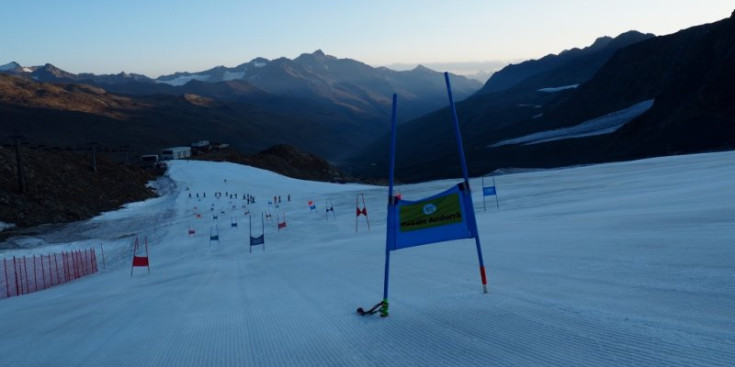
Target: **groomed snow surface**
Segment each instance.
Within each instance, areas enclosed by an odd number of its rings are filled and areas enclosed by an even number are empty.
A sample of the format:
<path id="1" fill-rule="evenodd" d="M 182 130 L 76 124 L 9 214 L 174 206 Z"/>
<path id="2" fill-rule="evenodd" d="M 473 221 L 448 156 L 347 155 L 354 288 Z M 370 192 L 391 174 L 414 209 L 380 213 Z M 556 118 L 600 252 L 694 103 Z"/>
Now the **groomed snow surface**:
<path id="1" fill-rule="evenodd" d="M 474 240 L 444 242 L 391 252 L 390 317 L 356 315 L 356 307 L 370 307 L 382 299 L 387 188 L 299 181 L 249 167 L 226 163 L 176 161 L 158 184 L 162 196 L 36 237 L 36 248 L 1 252 L 3 257 L 89 247 L 105 248 L 106 267 L 97 274 L 44 291 L 0 301 L 0 366 L 610 366 L 732 366 L 735 362 L 735 181 L 735 151 L 503 175 L 496 178 L 501 210 L 495 209 L 494 197 L 488 197 L 488 212 L 483 212 L 479 178 L 472 181 L 490 293 L 482 293 Z M 261 213 L 275 194 L 282 197 L 288 228 L 277 233 L 274 221 L 266 225 L 266 247 L 248 252 L 248 229 L 241 198 L 246 192 L 257 197 L 249 211 Z M 134 235 L 149 238 L 151 269 L 138 268 L 129 276 Z M 398 187 L 404 198 L 417 199 L 447 189 L 457 179 Z M 359 232 L 355 233 L 355 196 L 365 193 L 371 229 L 360 216 Z M 222 243 L 209 243 L 210 225 L 218 224 Z M 337 219 L 326 221 L 324 202 L 334 204 Z M 238 193 L 238 200 L 214 199 L 215 191 Z M 306 202 L 314 199 L 319 209 L 310 213 Z M 188 193 L 207 193 L 206 199 L 189 198 Z M 215 223 L 208 209 L 222 213 Z M 196 236 L 187 236 L 188 226 L 195 226 Z M 238 227 L 231 228 L 231 218 L 236 216 Z M 203 217 L 195 219 L 196 205 Z"/>

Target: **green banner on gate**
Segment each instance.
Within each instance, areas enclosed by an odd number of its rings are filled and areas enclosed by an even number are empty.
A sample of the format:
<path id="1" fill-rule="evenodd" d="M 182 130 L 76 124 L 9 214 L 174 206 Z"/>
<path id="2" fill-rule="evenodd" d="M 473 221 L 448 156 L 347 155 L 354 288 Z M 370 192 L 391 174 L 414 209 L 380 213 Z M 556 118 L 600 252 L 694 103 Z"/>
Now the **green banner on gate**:
<path id="1" fill-rule="evenodd" d="M 406 232 L 425 229 L 463 222 L 459 193 L 453 193 L 448 195 L 436 198 L 409 204 L 401 205 L 399 209 L 399 231 Z"/>

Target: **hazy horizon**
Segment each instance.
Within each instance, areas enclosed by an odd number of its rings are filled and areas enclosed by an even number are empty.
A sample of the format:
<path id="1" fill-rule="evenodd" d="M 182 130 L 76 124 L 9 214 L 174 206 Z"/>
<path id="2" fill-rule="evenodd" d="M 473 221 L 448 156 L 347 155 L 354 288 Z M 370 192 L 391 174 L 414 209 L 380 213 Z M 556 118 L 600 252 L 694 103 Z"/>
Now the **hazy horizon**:
<path id="1" fill-rule="evenodd" d="M 550 3 L 537 0 L 519 0 L 511 4 L 473 0 L 458 2 L 437 0 L 392 2 L 381 0 L 368 3 L 346 0 L 335 4 L 322 0 L 307 3 L 279 0 L 262 3 L 222 0 L 204 3 L 190 0 L 130 1 L 124 3 L 82 0 L 70 3 L 41 0 L 34 2 L 14 2 L 5 6 L 0 16 L 0 34 L 6 35 L 0 42 L 0 65 L 14 61 L 24 66 L 35 66 L 50 63 L 72 73 L 116 74 L 122 72 L 142 74 L 153 78 L 178 72 L 197 72 L 221 65 L 232 67 L 259 57 L 272 60 L 282 57 L 292 59 L 319 49 L 332 56 L 357 60 L 375 67 L 384 66 L 394 68 L 438 65 L 458 74 L 488 73 L 511 62 L 538 58 L 568 49 L 587 46 L 603 35 L 612 37 L 631 30 L 662 35 L 729 17 L 733 10 L 732 2 L 716 0 L 699 3 L 682 0 L 652 0 L 644 2 L 630 0 L 608 1 L 594 3 L 566 0 Z"/>

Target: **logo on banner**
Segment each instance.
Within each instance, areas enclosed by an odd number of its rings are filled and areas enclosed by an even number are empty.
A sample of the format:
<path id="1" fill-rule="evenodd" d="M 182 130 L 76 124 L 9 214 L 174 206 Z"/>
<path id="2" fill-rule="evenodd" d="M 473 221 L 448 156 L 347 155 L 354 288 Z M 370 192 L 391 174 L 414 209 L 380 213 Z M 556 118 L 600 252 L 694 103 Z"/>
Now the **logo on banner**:
<path id="1" fill-rule="evenodd" d="M 429 215 L 435 212 L 436 212 L 437 209 L 435 205 L 433 204 L 428 204 L 423 207 L 423 212 L 425 215 Z"/>
<path id="2" fill-rule="evenodd" d="M 460 199 L 459 193 L 454 193 L 448 195 L 433 199 L 410 204 L 401 205 L 399 211 L 399 228 L 401 232 L 406 232 L 431 228 L 463 222 L 461 210 Z"/>

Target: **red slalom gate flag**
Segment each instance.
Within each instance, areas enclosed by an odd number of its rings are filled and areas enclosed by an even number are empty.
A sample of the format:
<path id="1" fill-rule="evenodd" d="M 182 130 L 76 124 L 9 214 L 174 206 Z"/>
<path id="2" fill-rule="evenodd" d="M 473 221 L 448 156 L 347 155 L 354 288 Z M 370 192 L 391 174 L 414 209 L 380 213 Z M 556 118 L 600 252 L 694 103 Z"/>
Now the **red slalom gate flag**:
<path id="1" fill-rule="evenodd" d="M 136 236 L 134 244 L 133 255 L 131 270 L 131 275 L 132 277 L 134 267 L 148 267 L 148 273 L 150 273 L 149 259 L 148 252 L 147 238 L 145 238 L 145 256 L 137 256 L 139 246 L 138 237 Z"/>
<path id="2" fill-rule="evenodd" d="M 285 217 L 285 213 L 281 216 L 278 217 L 282 217 L 282 221 L 280 221 L 277 217 L 277 227 L 279 231 L 282 229 L 286 229 L 287 226 Z"/>
<path id="3" fill-rule="evenodd" d="M 368 231 L 370 228 L 369 219 L 364 194 L 359 194 L 356 198 L 356 225 L 355 227 L 357 233 L 358 229 L 358 219 L 362 214 L 363 216 L 364 214 L 367 225 Z M 359 198 L 362 197 L 362 200 L 363 204 L 362 209 L 359 205 Z"/>

